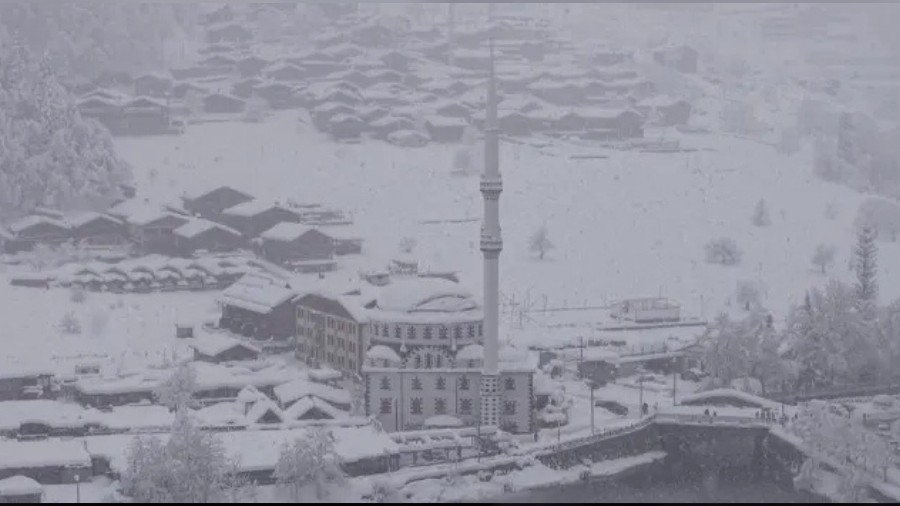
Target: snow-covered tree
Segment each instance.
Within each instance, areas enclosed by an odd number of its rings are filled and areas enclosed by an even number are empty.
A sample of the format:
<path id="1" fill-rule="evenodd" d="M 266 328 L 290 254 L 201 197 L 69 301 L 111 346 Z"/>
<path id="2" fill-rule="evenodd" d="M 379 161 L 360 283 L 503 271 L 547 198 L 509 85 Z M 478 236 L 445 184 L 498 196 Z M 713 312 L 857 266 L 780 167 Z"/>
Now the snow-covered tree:
<path id="1" fill-rule="evenodd" d="M 856 278 L 856 283 L 855 287 L 860 311 L 866 315 L 871 315 L 877 300 L 878 291 L 877 280 L 877 246 L 875 242 L 875 232 L 870 228 L 862 228 L 857 235 L 857 242 L 854 252 L 854 263 Z"/>
<path id="2" fill-rule="evenodd" d="M 122 477 L 123 492 L 136 501 L 154 503 L 197 503 L 226 502 L 240 495 L 234 492 L 243 488 L 240 480 L 234 481 L 234 472 L 238 467 L 226 457 L 224 446 L 216 434 L 197 427 L 186 413 L 182 412 L 177 415 L 168 441 L 164 444 L 156 437 L 135 437 L 127 453 L 127 467 Z"/>
<path id="3" fill-rule="evenodd" d="M 80 304 L 82 303 L 88 298 L 84 289 L 79 287 L 80 288 L 73 288 L 70 293 L 70 297 L 69 298 L 72 303 Z"/>
<path id="4" fill-rule="evenodd" d="M 409 236 L 402 238 L 399 244 L 399 249 L 402 253 L 409 254 L 413 253 L 417 245 L 417 240 L 413 237 Z"/>
<path id="5" fill-rule="evenodd" d="M 757 285 L 753 282 L 744 280 L 739 282 L 736 288 L 735 295 L 735 300 L 739 306 L 748 311 L 759 306 L 760 302 L 760 294 Z"/>
<path id="6" fill-rule="evenodd" d="M 818 244 L 812 257 L 812 263 L 820 269 L 822 274 L 825 274 L 828 267 L 833 264 L 836 251 L 833 246 L 827 246 L 823 244 Z"/>
<path id="7" fill-rule="evenodd" d="M 726 237 L 711 240 L 705 247 L 706 259 L 707 263 L 718 264 L 729 266 L 739 264 L 742 256 L 737 245 L 734 240 Z"/>
<path id="8" fill-rule="evenodd" d="M 335 452 L 333 436 L 330 432 L 318 428 L 308 431 L 305 437 L 296 440 L 283 446 L 275 470 L 275 476 L 278 483 L 289 490 L 292 499 L 300 502 L 304 487 L 313 485 L 317 499 L 321 500 L 326 497 L 328 485 L 343 483 L 345 479 L 339 458 Z"/>
<path id="9" fill-rule="evenodd" d="M 768 208 L 764 199 L 760 199 L 757 203 L 754 209 L 752 220 L 753 225 L 760 227 L 767 227 L 771 225 L 771 217 L 770 219 Z"/>
<path id="10" fill-rule="evenodd" d="M 167 407 L 171 410 L 177 413 L 196 406 L 196 399 L 194 399 L 194 394 L 197 389 L 196 374 L 189 364 L 185 363 L 177 367 L 170 377 L 158 387 L 154 393 L 158 403 Z"/>
<path id="11" fill-rule="evenodd" d="M 548 231 L 546 226 L 542 224 L 534 233 L 531 237 L 529 245 L 530 251 L 537 254 L 542 261 L 545 257 L 546 253 L 555 247 L 551 241 L 550 242 Z"/>
<path id="12" fill-rule="evenodd" d="M 784 365 L 779 353 L 780 338 L 772 326 L 770 317 L 762 311 L 755 309 L 743 320 L 735 322 L 726 315 L 720 315 L 713 326 L 712 340 L 707 350 L 706 361 L 710 373 L 720 383 L 728 385 L 734 380 L 742 378 L 753 378 L 759 382 L 764 394 L 768 387 L 781 379 L 784 369 Z"/>

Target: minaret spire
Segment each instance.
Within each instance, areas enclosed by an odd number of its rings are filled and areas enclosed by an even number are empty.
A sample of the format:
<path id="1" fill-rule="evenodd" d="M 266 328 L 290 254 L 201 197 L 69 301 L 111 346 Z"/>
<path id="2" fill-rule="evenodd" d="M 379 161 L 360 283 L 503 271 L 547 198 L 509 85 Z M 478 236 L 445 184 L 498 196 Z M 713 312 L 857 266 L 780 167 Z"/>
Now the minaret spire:
<path id="1" fill-rule="evenodd" d="M 484 354 L 481 393 L 481 425 L 487 427 L 496 427 L 499 423 L 499 368 L 498 364 L 499 346 L 499 256 L 502 249 L 501 229 L 499 219 L 499 198 L 502 191 L 502 183 L 499 164 L 499 128 L 497 114 L 497 99 L 494 64 L 493 38 L 490 42 L 490 66 L 485 121 L 485 164 L 480 186 L 484 202 L 484 216 L 480 245 L 484 261 Z"/>

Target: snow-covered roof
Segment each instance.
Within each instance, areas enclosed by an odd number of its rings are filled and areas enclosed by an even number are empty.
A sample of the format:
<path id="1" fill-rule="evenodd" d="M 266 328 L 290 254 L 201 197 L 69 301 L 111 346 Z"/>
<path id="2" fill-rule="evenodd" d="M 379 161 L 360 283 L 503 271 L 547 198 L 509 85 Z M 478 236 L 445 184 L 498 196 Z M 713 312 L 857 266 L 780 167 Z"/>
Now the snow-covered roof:
<path id="1" fill-rule="evenodd" d="M 323 382 L 337 380 L 341 379 L 343 376 L 341 372 L 333 369 L 327 368 L 322 368 L 320 369 L 315 369 L 309 370 L 307 374 L 309 378 L 315 381 Z"/>
<path id="2" fill-rule="evenodd" d="M 402 360 L 400 356 L 390 348 L 384 345 L 374 345 L 366 353 L 366 358 L 377 360 L 385 360 L 391 363 L 398 364 L 402 362 Z"/>
<path id="3" fill-rule="evenodd" d="M 66 216 L 65 220 L 72 228 L 77 228 L 97 219 L 103 219 L 111 221 L 118 224 L 123 224 L 122 220 L 107 214 L 90 211 L 85 212 L 75 213 Z"/>
<path id="4" fill-rule="evenodd" d="M 733 398 L 745 403 L 759 407 L 763 407 L 773 409 L 779 409 L 780 404 L 764 398 L 745 392 L 734 389 L 720 388 L 683 396 L 680 400 L 680 404 L 689 404 L 702 405 L 703 401 L 719 398 Z"/>
<path id="5" fill-rule="evenodd" d="M 456 355 L 456 361 L 471 360 L 482 360 L 484 356 L 484 351 L 483 346 L 476 344 L 471 344 L 462 348 Z"/>
<path id="6" fill-rule="evenodd" d="M 318 228 L 319 231 L 334 239 L 343 240 L 361 240 L 364 236 L 363 232 L 356 226 L 349 224 L 342 224 L 340 225 L 324 225 Z"/>
<path id="7" fill-rule="evenodd" d="M 472 294 L 453 282 L 438 278 L 413 278 L 408 280 L 400 281 L 393 283 L 382 290 L 377 299 L 377 307 L 383 310 L 399 312 L 463 312 L 479 309 L 479 305 L 474 299 Z"/>
<path id="8" fill-rule="evenodd" d="M 327 402 L 322 401 L 312 396 L 299 399 L 291 407 L 284 411 L 284 420 L 289 421 L 297 420 L 313 409 L 317 409 L 334 419 L 344 417 L 348 414 L 336 408 Z"/>
<path id="9" fill-rule="evenodd" d="M 99 412 L 88 410 L 77 404 L 60 402 L 53 400 L 30 400 L 26 401 L 4 401 L 0 410 L 0 430 L 17 430 L 22 423 L 33 422 L 45 424 L 51 427 L 76 427 L 81 426 L 90 421 L 95 421 Z"/>
<path id="10" fill-rule="evenodd" d="M 313 229 L 313 227 L 297 223 L 286 222 L 282 222 L 263 232 L 260 236 L 262 239 L 283 242 L 291 242 L 297 239 Z"/>
<path id="11" fill-rule="evenodd" d="M 649 97 L 641 101 L 637 104 L 640 107 L 667 107 L 683 101 L 684 100 L 677 99 L 664 94 Z"/>
<path id="12" fill-rule="evenodd" d="M 81 441 L 66 441 L 55 439 L 35 441 L 0 441 L 0 469 L 32 469 L 53 466 L 68 466 L 91 467 L 91 458 Z"/>
<path id="13" fill-rule="evenodd" d="M 280 208 L 282 207 L 273 202 L 259 199 L 254 199 L 247 202 L 242 203 L 223 210 L 223 214 L 242 217 L 251 217 L 276 208 Z"/>
<path id="14" fill-rule="evenodd" d="M 223 303 L 259 313 L 266 314 L 276 307 L 289 300 L 296 295 L 295 291 L 286 287 L 284 283 L 265 276 L 253 274 L 245 274 L 235 283 L 225 290 L 219 300 Z"/>
<path id="15" fill-rule="evenodd" d="M 43 490 L 42 486 L 36 481 L 30 478 L 20 475 L 16 475 L 6 479 L 0 480 L 0 496 L 17 496 L 37 494 L 41 494 Z"/>
<path id="16" fill-rule="evenodd" d="M 617 352 L 607 349 L 599 347 L 586 347 L 579 351 L 583 354 L 584 360 L 589 362 L 600 361 L 615 364 L 619 362 L 619 355 Z"/>
<path id="17" fill-rule="evenodd" d="M 140 210 L 137 210 L 125 219 L 130 223 L 139 226 L 147 225 L 153 222 L 166 217 L 175 217 L 188 222 L 188 218 L 171 212 L 159 206 L 148 206 Z"/>
<path id="18" fill-rule="evenodd" d="M 8 226 L 9 231 L 15 234 L 39 224 L 49 224 L 64 229 L 68 229 L 69 227 L 67 223 L 63 221 L 40 215 L 29 215 L 18 220 L 12 223 Z"/>
<path id="19" fill-rule="evenodd" d="M 285 421 L 285 416 L 281 409 L 270 399 L 264 398 L 255 402 L 246 416 L 247 423 L 251 424 L 260 423 L 261 418 L 268 412 L 271 412 L 276 415 L 280 422 Z"/>
<path id="20" fill-rule="evenodd" d="M 231 228 L 211 221 L 198 218 L 194 218 L 172 231 L 173 233 L 184 238 L 192 238 L 213 229 L 219 229 L 235 236 L 241 236 L 241 233 Z"/>
<path id="21" fill-rule="evenodd" d="M 470 124 L 465 119 L 461 118 L 436 115 L 432 115 L 425 118 L 426 123 L 436 127 L 466 127 Z"/>
<path id="22" fill-rule="evenodd" d="M 247 385 L 237 394 L 236 400 L 243 403 L 251 403 L 266 399 L 268 398 L 253 385 Z"/>
<path id="23" fill-rule="evenodd" d="M 221 336 L 206 335 L 200 338 L 195 338 L 191 340 L 190 346 L 202 354 L 209 356 L 215 356 L 230 349 L 237 347 L 242 347 L 258 354 L 262 353 L 258 348 L 233 338 Z"/>
<path id="24" fill-rule="evenodd" d="M 337 404 L 350 404 L 351 401 L 349 392 L 345 390 L 318 383 L 313 382 L 305 378 L 300 378 L 278 386 L 274 388 L 275 397 L 283 404 L 287 404 L 305 397 L 312 396 Z"/>

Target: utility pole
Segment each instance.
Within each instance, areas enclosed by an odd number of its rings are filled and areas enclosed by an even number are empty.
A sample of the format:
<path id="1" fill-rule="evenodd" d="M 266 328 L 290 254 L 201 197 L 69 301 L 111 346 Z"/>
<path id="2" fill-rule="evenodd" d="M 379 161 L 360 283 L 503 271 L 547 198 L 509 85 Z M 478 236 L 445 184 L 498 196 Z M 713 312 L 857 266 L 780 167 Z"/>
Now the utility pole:
<path id="1" fill-rule="evenodd" d="M 672 390 L 673 402 L 673 406 L 677 406 L 676 399 L 677 375 L 677 371 L 673 363 L 673 386 Z"/>
<path id="2" fill-rule="evenodd" d="M 595 429 L 595 421 L 594 423 L 595 418 L 594 416 L 595 412 L 594 397 L 594 392 L 596 384 L 593 380 L 589 382 L 590 392 L 591 414 L 591 432 L 593 436 Z"/>
<path id="3" fill-rule="evenodd" d="M 579 379 L 583 379 L 583 374 L 584 352 L 585 346 L 584 337 L 580 335 L 580 355 L 579 360 L 578 371 Z"/>
<path id="4" fill-rule="evenodd" d="M 638 384 L 639 382 L 639 408 L 640 418 L 643 418 L 644 411 L 643 410 L 644 403 L 643 398 L 643 384 L 644 382 L 643 377 L 639 377 Z"/>

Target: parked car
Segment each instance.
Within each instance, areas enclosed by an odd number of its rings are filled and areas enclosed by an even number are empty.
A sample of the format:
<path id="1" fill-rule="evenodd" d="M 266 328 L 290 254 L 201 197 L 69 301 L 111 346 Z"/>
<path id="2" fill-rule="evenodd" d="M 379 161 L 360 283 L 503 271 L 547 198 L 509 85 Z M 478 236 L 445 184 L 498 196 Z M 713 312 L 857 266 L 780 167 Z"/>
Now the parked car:
<path id="1" fill-rule="evenodd" d="M 627 416 L 629 411 L 627 407 L 615 401 L 605 400 L 596 400 L 594 404 L 596 407 L 600 407 L 614 414 L 622 416 Z"/>
<path id="2" fill-rule="evenodd" d="M 693 368 L 682 372 L 681 377 L 682 380 L 691 381 L 699 381 L 709 375 L 695 368 Z"/>

